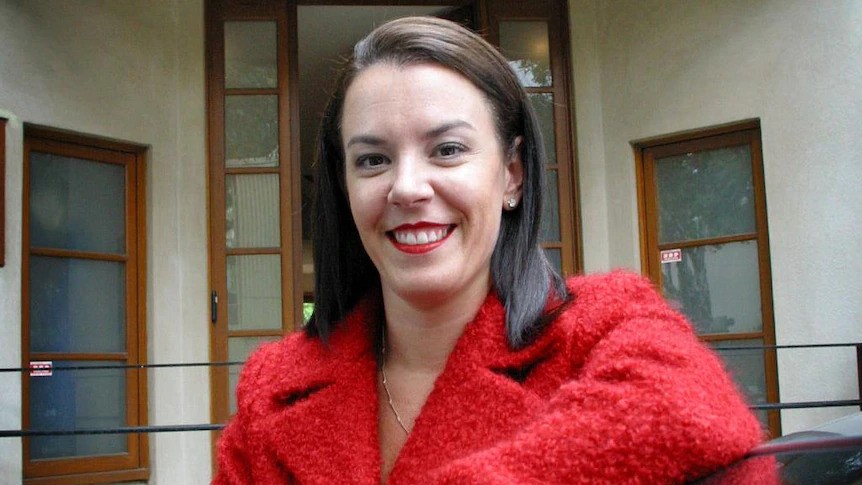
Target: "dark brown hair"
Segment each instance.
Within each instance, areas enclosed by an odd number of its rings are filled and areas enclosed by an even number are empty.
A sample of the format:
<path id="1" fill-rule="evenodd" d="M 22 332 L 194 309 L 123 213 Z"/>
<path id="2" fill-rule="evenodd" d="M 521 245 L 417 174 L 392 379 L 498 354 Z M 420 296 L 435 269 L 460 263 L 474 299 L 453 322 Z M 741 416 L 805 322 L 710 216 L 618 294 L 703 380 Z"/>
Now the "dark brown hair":
<path id="1" fill-rule="evenodd" d="M 357 75 L 370 66 L 381 63 L 403 66 L 424 63 L 436 64 L 461 74 L 484 93 L 494 115 L 497 135 L 505 154 L 519 149 L 524 168 L 522 202 L 515 210 L 503 212 L 500 231 L 491 260 L 493 285 L 506 310 L 506 326 L 510 346 L 518 348 L 530 343 L 541 331 L 545 324 L 544 312 L 550 296 L 559 301 L 569 300 L 564 281 L 548 263 L 539 245 L 539 232 L 545 181 L 545 156 L 536 118 L 527 96 L 505 58 L 480 36 L 452 22 L 431 17 L 409 17 L 392 21 L 377 28 L 356 44 L 323 115 L 319 137 L 314 224 L 315 311 L 305 331 L 326 340 L 331 329 L 370 288 L 379 286 L 379 274 L 365 251 L 350 212 L 344 182 L 345 160 L 341 137 L 341 118 L 346 92 Z"/>

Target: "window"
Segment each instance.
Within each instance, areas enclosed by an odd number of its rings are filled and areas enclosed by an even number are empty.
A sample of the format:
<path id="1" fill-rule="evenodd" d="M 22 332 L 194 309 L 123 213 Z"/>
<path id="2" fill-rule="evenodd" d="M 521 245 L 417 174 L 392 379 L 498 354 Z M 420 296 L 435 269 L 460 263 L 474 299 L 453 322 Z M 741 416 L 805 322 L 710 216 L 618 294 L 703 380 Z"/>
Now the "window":
<path id="1" fill-rule="evenodd" d="M 51 362 L 55 369 L 51 376 L 23 376 L 23 428 L 35 430 L 100 429 L 144 425 L 146 421 L 146 373 L 106 366 L 145 364 L 146 354 L 144 279 L 146 267 L 145 260 L 144 147 L 102 140 L 25 125 L 24 152 L 22 354 L 25 368 L 33 362 Z M 63 475 L 62 483 L 95 483 L 147 478 L 147 440 L 145 434 L 96 434 L 92 435 L 36 436 L 23 439 L 24 474 L 26 483 L 54 483 Z M 77 367 L 65 371 L 60 367 Z"/>
<path id="2" fill-rule="evenodd" d="M 776 360 L 774 350 L 746 349 L 751 346 L 775 345 L 766 209 L 759 122 L 750 122 L 635 144 L 639 184 L 643 266 L 670 302 L 687 316 L 702 339 L 717 349 L 732 347 L 719 353 L 752 405 L 778 401 Z M 774 436 L 781 434 L 778 411 L 759 412 L 761 420 Z"/>

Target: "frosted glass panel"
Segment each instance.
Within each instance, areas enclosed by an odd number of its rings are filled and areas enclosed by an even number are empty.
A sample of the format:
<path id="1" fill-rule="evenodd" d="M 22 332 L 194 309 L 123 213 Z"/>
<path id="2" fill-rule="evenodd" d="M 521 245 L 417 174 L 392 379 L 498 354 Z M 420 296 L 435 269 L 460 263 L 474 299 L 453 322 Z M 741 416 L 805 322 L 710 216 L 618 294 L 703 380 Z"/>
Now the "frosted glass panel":
<path id="1" fill-rule="evenodd" d="M 104 163 L 37 152 L 30 152 L 30 226 L 31 246 L 121 254 L 125 254 L 125 167 L 121 165 Z"/>
<path id="2" fill-rule="evenodd" d="M 754 340 L 732 340 L 716 342 L 712 342 L 713 346 L 717 349 L 734 380 L 750 404 L 763 404 L 767 402 L 767 397 L 765 373 L 765 358 L 763 349 L 719 350 L 724 347 L 735 347 L 762 346 L 764 342 L 760 339 Z M 765 429 L 768 429 L 767 412 L 758 410 L 757 414 Z"/>
<path id="3" fill-rule="evenodd" d="M 77 259 L 31 256 L 29 265 L 30 275 L 30 352 L 124 352 L 126 343 L 125 300 L 125 269 L 123 263 Z"/>
<path id="4" fill-rule="evenodd" d="M 30 429 L 37 430 L 102 429 L 126 426 L 125 372 L 119 369 L 55 371 L 51 377 L 30 377 Z M 30 443 L 31 460 L 127 453 L 127 437 L 121 433 L 100 435 L 58 436 L 32 437 Z M 77 361 L 54 361 L 56 367 L 69 366 L 108 365 L 113 362 Z"/>
<path id="5" fill-rule="evenodd" d="M 682 250 L 682 261 L 662 264 L 662 285 L 665 297 L 691 320 L 699 334 L 712 334 L 758 332 L 762 330 L 760 287 L 757 244 L 754 240 L 724 244 L 686 248 Z"/>
<path id="6" fill-rule="evenodd" d="M 555 242 L 560 241 L 560 219 L 559 206 L 558 183 L 557 170 L 548 170 L 546 173 L 547 189 L 543 203 L 542 220 L 540 234 L 541 241 L 546 242 Z"/>
<path id="7" fill-rule="evenodd" d="M 263 343 L 279 340 L 282 337 L 230 337 L 228 341 L 228 359 L 232 362 L 245 362 L 252 352 Z M 238 382 L 242 367 L 239 365 L 233 365 L 229 367 L 229 384 L 230 414 L 236 413 L 236 386 Z"/>
<path id="8" fill-rule="evenodd" d="M 554 105 L 553 94 L 549 93 L 529 93 L 528 96 L 536 113 L 539 123 L 546 155 L 547 164 L 556 164 L 556 144 L 554 122 Z"/>
<path id="9" fill-rule="evenodd" d="M 280 242 L 279 209 L 279 183 L 277 174 L 258 174 L 254 175 L 227 175 L 226 180 L 226 244 L 228 248 L 278 247 Z"/>
<path id="10" fill-rule="evenodd" d="M 280 255 L 240 255 L 242 256 L 227 256 L 228 312 L 228 324 L 230 330 L 282 329 L 281 278 Z"/>
<path id="11" fill-rule="evenodd" d="M 244 21 L 242 22 L 228 22 L 224 23 L 225 73 L 225 84 L 227 88 L 275 88 L 277 84 L 277 60 L 276 23 L 272 21 Z"/>
<path id="12" fill-rule="evenodd" d="M 540 87 L 552 85 L 552 77 L 550 63 L 548 28 L 547 23 L 542 21 L 504 21 L 499 24 L 500 45 L 502 51 L 509 60 L 510 65 L 517 75 L 522 85 L 526 87 Z"/>
<path id="13" fill-rule="evenodd" d="M 544 248 L 545 255 L 552 267 L 553 267 L 561 274 L 563 274 L 562 267 L 561 250 L 553 248 Z"/>
<path id="14" fill-rule="evenodd" d="M 275 167 L 279 164 L 278 151 L 278 97 L 274 95 L 243 96 L 226 96 L 225 101 L 225 111 L 226 167 Z"/>
<path id="15" fill-rule="evenodd" d="M 756 232 L 754 198 L 750 151 L 748 146 L 744 145 L 663 158 L 656 161 L 656 182 L 658 194 L 659 222 L 659 243 L 695 240 Z"/>

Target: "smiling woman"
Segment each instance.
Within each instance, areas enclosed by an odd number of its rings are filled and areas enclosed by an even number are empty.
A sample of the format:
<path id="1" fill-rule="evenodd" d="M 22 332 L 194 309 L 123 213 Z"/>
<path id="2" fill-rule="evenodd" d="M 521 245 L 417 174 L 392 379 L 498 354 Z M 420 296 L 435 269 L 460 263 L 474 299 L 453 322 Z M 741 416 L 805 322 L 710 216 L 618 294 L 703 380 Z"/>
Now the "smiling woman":
<path id="1" fill-rule="evenodd" d="M 477 307 L 486 296 L 491 285 L 490 263 L 506 199 L 520 199 L 522 163 L 516 151 L 507 159 L 496 136 L 492 110 L 478 89 L 464 77 L 439 65 L 419 64 L 401 67 L 389 64 L 378 64 L 360 73 L 347 92 L 342 120 L 342 137 L 345 141 L 345 177 L 351 212 L 364 247 L 380 276 L 386 312 L 405 307 L 422 307 L 445 313 Z M 391 329 L 390 338 L 396 338 L 397 329 Z"/>
<path id="2" fill-rule="evenodd" d="M 217 483 L 620 483 L 678 483 L 698 478 L 743 455 L 761 439 L 761 430 L 722 368 L 719 359 L 699 343 L 687 321 L 667 305 L 645 279 L 623 273 L 563 279 L 550 267 L 538 243 L 545 159 L 535 117 L 526 94 L 505 59 L 478 36 L 450 22 L 427 18 L 407 18 L 384 24 L 358 43 L 325 113 L 319 143 L 315 239 L 315 311 L 305 331 L 258 350 L 247 363 L 237 389 L 238 410 L 220 442 Z"/>

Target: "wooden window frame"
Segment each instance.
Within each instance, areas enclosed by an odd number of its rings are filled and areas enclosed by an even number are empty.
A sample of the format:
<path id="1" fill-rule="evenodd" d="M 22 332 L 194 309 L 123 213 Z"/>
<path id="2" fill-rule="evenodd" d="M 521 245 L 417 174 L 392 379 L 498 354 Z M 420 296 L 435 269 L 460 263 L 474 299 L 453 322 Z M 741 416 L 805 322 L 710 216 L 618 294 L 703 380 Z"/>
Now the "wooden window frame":
<path id="1" fill-rule="evenodd" d="M 560 231 L 560 240 L 540 243 L 544 249 L 560 249 L 563 274 L 576 274 L 583 271 L 583 250 L 578 185 L 578 167 L 573 116 L 575 103 L 570 79 L 571 67 L 568 2 L 555 0 L 486 0 L 480 2 L 483 22 L 481 26 L 487 40 L 499 49 L 499 23 L 506 21 L 539 21 L 547 23 L 552 86 L 544 87 L 524 87 L 526 93 L 552 94 L 555 101 L 553 120 L 556 145 L 556 164 L 544 164 L 545 171 L 557 171 L 558 183 L 558 199 Z"/>
<path id="2" fill-rule="evenodd" d="M 768 228 L 760 124 L 758 118 L 709 128 L 688 131 L 632 142 L 635 156 L 639 223 L 640 255 L 642 268 L 658 288 L 662 288 L 660 253 L 661 249 L 680 248 L 743 241 L 757 242 L 760 286 L 762 327 L 760 332 L 750 332 L 700 335 L 701 340 L 708 342 L 761 339 L 765 346 L 775 345 L 775 335 Z M 749 145 L 751 154 L 752 181 L 754 190 L 755 232 L 746 234 L 713 238 L 699 239 L 695 242 L 674 242 L 666 245 L 658 244 L 658 216 L 655 203 L 657 196 L 653 173 L 656 159 L 697 151 L 702 151 L 741 145 Z M 779 403 L 778 376 L 776 353 L 774 349 L 764 349 L 766 397 L 769 403 Z M 781 435 L 780 413 L 776 410 L 769 410 L 767 414 L 770 435 L 776 437 Z"/>
<path id="3" fill-rule="evenodd" d="M 66 360 L 100 360 L 133 365 L 146 364 L 146 211 L 145 188 L 146 146 L 104 139 L 34 125 L 24 124 L 24 155 L 22 239 L 22 367 L 28 367 L 31 360 L 49 360 L 57 363 Z M 31 255 L 126 262 L 126 352 L 115 353 L 30 353 L 29 302 L 29 261 Z M 37 151 L 125 166 L 126 198 L 126 255 L 121 255 L 49 248 L 31 248 L 30 243 L 30 151 Z M 149 479 L 148 436 L 144 433 L 128 433 L 127 438 L 128 452 L 124 454 L 44 460 L 30 460 L 29 438 L 22 439 L 25 484 L 87 484 Z M 147 392 L 147 373 L 138 369 L 127 369 L 126 374 L 126 426 L 146 426 L 148 417 Z M 22 422 L 25 429 L 29 428 L 29 377 L 25 372 L 22 376 Z"/>

